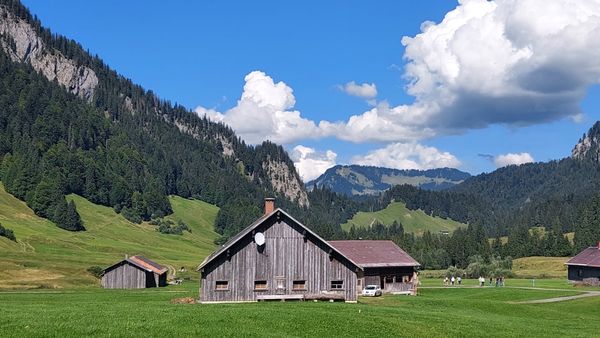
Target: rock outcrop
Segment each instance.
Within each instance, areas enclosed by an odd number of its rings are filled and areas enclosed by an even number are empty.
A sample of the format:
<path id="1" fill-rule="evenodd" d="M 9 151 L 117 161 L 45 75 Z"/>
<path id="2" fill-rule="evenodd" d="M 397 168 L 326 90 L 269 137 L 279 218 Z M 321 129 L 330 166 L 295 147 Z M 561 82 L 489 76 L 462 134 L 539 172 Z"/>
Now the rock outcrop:
<path id="1" fill-rule="evenodd" d="M 294 170 L 288 167 L 286 163 L 278 161 L 275 161 L 269 158 L 268 160 L 263 162 L 262 167 L 267 173 L 270 179 L 270 182 L 274 190 L 283 194 L 289 199 L 296 202 L 301 206 L 308 206 L 309 204 L 308 196 Z"/>
<path id="2" fill-rule="evenodd" d="M 584 134 L 572 151 L 572 158 L 581 160 L 588 159 L 596 162 L 600 162 L 600 121 L 598 121 L 590 129 L 587 134 Z"/>
<path id="3" fill-rule="evenodd" d="M 95 89 L 98 84 L 98 78 L 93 70 L 85 66 L 76 64 L 73 60 L 69 59 L 57 50 L 49 48 L 38 35 L 32 26 L 23 20 L 14 16 L 12 13 L 5 8 L 0 6 L 0 45 L 13 61 L 25 62 L 29 63 L 35 70 L 42 74 L 51 81 L 55 80 L 60 84 L 67 88 L 70 92 L 83 98 L 89 101 L 93 99 Z"/>

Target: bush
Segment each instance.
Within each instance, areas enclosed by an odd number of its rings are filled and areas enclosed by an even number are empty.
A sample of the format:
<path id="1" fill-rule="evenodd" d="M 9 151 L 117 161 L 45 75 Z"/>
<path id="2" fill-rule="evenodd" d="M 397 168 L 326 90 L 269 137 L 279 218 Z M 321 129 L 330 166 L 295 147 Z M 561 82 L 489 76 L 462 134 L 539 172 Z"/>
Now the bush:
<path id="1" fill-rule="evenodd" d="M 149 223 L 158 227 L 155 229 L 161 233 L 168 234 L 173 234 L 182 235 L 183 231 L 187 231 L 191 233 L 191 230 L 187 224 L 180 220 L 179 219 L 176 225 L 171 220 L 155 219 Z"/>
<path id="2" fill-rule="evenodd" d="M 16 242 L 16 238 L 14 234 L 13 230 L 3 227 L 0 223 L 0 237 L 4 237 L 12 241 Z"/>
<path id="3" fill-rule="evenodd" d="M 121 215 L 129 221 L 136 224 L 140 224 L 142 221 L 142 219 L 140 215 L 136 213 L 133 209 L 126 207 L 124 207 L 121 211 Z"/>
<path id="4" fill-rule="evenodd" d="M 100 279 L 102 274 L 104 270 L 99 266 L 90 266 L 90 267 L 86 269 L 86 271 L 95 277 L 99 279 Z"/>
<path id="5" fill-rule="evenodd" d="M 461 276 L 461 278 L 464 274 L 464 270 L 460 269 L 455 266 L 449 266 L 445 274 L 446 277 L 452 277 L 452 276 L 456 277 Z"/>

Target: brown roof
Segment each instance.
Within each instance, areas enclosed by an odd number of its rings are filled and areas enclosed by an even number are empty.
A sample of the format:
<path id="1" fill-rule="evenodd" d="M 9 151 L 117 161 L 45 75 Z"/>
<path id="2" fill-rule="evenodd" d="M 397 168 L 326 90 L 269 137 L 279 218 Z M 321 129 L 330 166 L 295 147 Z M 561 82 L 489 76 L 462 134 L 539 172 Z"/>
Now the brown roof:
<path id="1" fill-rule="evenodd" d="M 584 250 L 575 256 L 565 263 L 567 265 L 588 266 L 591 267 L 600 267 L 600 248 L 596 246 L 590 247 Z"/>
<path id="2" fill-rule="evenodd" d="M 345 241 L 329 241 L 330 244 L 346 256 L 364 268 L 373 267 L 386 267 L 409 266 L 420 266 L 420 264 L 393 242 L 388 240 L 349 240 Z"/>
<path id="3" fill-rule="evenodd" d="M 224 253 L 236 243 L 249 234 L 255 229 L 270 218 L 279 217 L 285 217 L 296 224 L 309 234 L 315 241 L 323 243 L 326 246 L 337 253 L 356 267 L 360 268 L 359 264 L 355 262 L 348 256 L 341 252 L 329 242 L 326 241 L 280 208 L 277 208 L 272 212 L 263 216 L 231 238 L 217 250 L 204 259 L 204 261 L 198 266 L 197 270 L 199 271 L 217 257 Z"/>
<path id="4" fill-rule="evenodd" d="M 105 269 L 103 273 L 105 273 L 119 266 L 125 262 L 131 263 L 132 264 L 143 270 L 159 274 L 162 274 L 168 271 L 168 269 L 149 259 L 143 256 L 137 255 L 136 256 L 132 256 L 125 259 Z"/>

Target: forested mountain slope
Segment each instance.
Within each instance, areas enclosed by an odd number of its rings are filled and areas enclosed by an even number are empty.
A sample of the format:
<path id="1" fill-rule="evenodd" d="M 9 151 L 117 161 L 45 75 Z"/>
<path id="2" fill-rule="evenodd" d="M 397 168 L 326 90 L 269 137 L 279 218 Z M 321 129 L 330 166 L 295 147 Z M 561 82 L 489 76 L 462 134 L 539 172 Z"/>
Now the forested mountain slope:
<path id="1" fill-rule="evenodd" d="M 309 203 L 309 198 L 290 159 L 282 147 L 268 142 L 255 147 L 246 145 L 229 127 L 199 117 L 185 108 L 161 99 L 110 69 L 96 56 L 92 56 L 74 41 L 51 33 L 16 0 L 0 0 L 0 156 L 2 160 L 2 179 L 8 191 L 28 203 L 38 215 L 48 218 L 67 230 L 84 230 L 80 221 L 59 219 L 65 210 L 74 211 L 75 205 L 65 203 L 64 195 L 76 193 L 98 204 L 110 206 L 134 222 L 170 214 L 171 208 L 167 195 L 198 198 L 221 207 L 216 226 L 217 231 L 227 236 L 253 221 L 261 212 L 262 199 L 266 196 L 278 196 L 280 203 L 305 210 Z"/>

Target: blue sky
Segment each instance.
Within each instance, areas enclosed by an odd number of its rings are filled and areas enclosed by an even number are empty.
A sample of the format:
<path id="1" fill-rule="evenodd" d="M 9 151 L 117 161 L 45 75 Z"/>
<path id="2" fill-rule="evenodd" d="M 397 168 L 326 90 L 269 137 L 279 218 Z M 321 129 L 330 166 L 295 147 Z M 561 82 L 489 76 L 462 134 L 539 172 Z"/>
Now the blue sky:
<path id="1" fill-rule="evenodd" d="M 261 134 L 285 145 L 305 177 L 311 178 L 332 164 L 360 163 L 403 168 L 427 168 L 439 165 L 450 165 L 474 173 L 494 170 L 498 165 L 567 157 L 580 136 L 600 117 L 598 77 L 589 77 L 587 69 L 595 69 L 593 62 L 581 71 L 570 71 L 597 55 L 585 55 L 585 60 L 571 60 L 568 47 L 563 50 L 537 42 L 573 38 L 573 31 L 544 26 L 542 21 L 552 18 L 581 30 L 589 26 L 588 22 L 574 22 L 582 15 L 559 9 L 552 11 L 539 0 L 526 0 L 515 6 L 510 0 L 499 0 L 497 8 L 478 0 L 465 1 L 459 9 L 457 1 L 439 0 L 366 2 L 362 1 L 202 1 L 44 1 L 24 0 L 25 5 L 51 30 L 76 40 L 122 74 L 165 98 L 229 123 L 251 142 L 260 142 Z M 376 86 L 376 95 L 350 95 L 342 88 L 351 82 Z M 272 129 L 288 122 L 288 129 L 282 132 L 256 126 L 245 129 L 250 122 L 281 115 L 287 117 L 273 122 Z M 407 53 L 402 42 L 403 37 L 416 37 L 422 28 L 430 30 L 420 39 L 407 43 L 414 48 Z M 449 32 L 454 34 L 444 49 L 430 47 L 432 43 Z M 406 78 L 408 62 L 414 66 L 411 76 L 423 80 L 417 85 Z M 540 22 L 523 20 L 533 11 L 540 17 Z M 378 118 L 368 119 L 364 113 L 376 109 Z M 579 8 L 593 17 L 597 8 Z M 355 126 L 348 123 L 351 116 L 361 117 Z M 449 11 L 455 23 L 442 21 Z M 504 51 L 504 36 L 513 46 Z M 435 109 L 449 97 L 453 103 Z M 559 88 L 549 88 L 549 83 L 565 83 Z M 363 129 L 362 124 L 374 123 L 372 129 Z M 584 54 L 574 46 L 572 54 Z M 510 154 L 515 156 L 499 160 L 501 155 Z M 378 131 L 388 124 L 390 132 Z M 322 120 L 336 125 L 319 125 Z M 517 34 L 511 27 L 522 27 Z M 457 22 L 462 28 L 453 32 Z M 299 116 L 290 121 L 294 111 Z M 265 102 L 272 106 L 263 110 Z"/>

